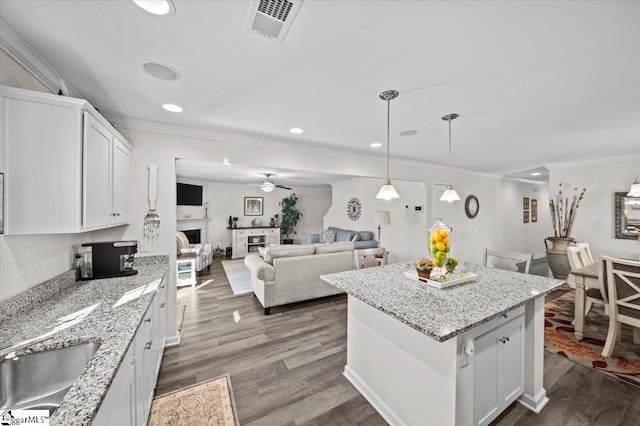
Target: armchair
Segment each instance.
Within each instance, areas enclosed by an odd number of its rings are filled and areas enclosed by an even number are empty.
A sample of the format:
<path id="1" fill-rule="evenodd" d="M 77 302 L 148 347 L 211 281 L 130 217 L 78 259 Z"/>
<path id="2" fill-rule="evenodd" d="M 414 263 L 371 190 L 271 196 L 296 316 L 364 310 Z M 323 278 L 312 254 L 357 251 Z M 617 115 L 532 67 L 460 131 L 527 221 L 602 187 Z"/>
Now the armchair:
<path id="1" fill-rule="evenodd" d="M 212 244 L 208 243 L 200 244 L 190 244 L 185 234 L 178 231 L 177 234 L 177 245 L 179 254 L 192 253 L 196 254 L 196 259 L 195 270 L 198 272 L 205 268 L 210 269 L 210 265 L 212 261 Z"/>

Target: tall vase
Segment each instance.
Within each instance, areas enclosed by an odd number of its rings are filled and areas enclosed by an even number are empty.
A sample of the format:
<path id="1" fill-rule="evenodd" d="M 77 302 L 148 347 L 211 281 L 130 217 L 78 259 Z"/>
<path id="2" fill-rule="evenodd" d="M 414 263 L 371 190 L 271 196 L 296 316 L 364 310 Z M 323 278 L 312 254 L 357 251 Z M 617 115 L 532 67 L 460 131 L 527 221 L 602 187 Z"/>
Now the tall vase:
<path id="1" fill-rule="evenodd" d="M 545 238 L 546 254 L 549 267 L 551 270 L 554 278 L 561 279 L 566 279 L 571 270 L 567 254 L 567 248 L 571 243 L 575 243 L 575 239 L 568 237 L 550 237 Z M 550 248 L 548 243 L 552 243 Z"/>

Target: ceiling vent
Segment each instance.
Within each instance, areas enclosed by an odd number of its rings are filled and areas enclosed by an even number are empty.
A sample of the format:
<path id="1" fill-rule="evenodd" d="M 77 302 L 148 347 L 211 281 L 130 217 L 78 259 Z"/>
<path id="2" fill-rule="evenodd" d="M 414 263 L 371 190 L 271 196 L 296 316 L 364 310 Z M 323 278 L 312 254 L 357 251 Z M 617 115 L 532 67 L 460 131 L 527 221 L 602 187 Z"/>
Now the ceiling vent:
<path id="1" fill-rule="evenodd" d="M 252 2 L 246 28 L 249 31 L 254 31 L 265 37 L 283 41 L 302 3 L 302 0 L 257 0 Z"/>

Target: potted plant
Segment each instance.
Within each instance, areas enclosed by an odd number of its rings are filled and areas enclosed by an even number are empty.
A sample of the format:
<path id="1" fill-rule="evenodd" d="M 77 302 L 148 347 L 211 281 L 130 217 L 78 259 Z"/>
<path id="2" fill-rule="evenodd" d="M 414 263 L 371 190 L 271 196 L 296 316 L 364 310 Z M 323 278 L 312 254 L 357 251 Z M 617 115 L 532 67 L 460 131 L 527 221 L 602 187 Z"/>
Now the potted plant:
<path id="1" fill-rule="evenodd" d="M 283 240 L 283 244 L 293 244 L 293 239 L 288 237 L 292 234 L 297 235 L 295 228 L 302 214 L 296 206 L 298 198 L 294 192 L 289 197 L 285 197 L 279 204 L 282 208 L 282 219 L 280 223 L 280 227 L 282 234 L 286 236 Z"/>
<path id="2" fill-rule="evenodd" d="M 563 184 L 559 183 L 559 191 L 555 199 L 550 199 L 549 204 L 550 206 L 554 236 L 545 238 L 546 253 L 549 266 L 555 278 L 566 279 L 571 270 L 567 255 L 567 247 L 576 240 L 570 237 L 577 211 L 586 191 L 585 187 L 578 194 L 578 188 L 574 188 L 572 197 L 566 196 L 563 199 Z M 551 247 L 546 243 L 551 242 Z"/>
<path id="3" fill-rule="evenodd" d="M 434 261 L 430 259 L 423 258 L 412 262 L 416 268 L 417 273 L 419 277 L 427 279 L 430 278 L 430 274 L 432 270 L 436 265 Z"/>
<path id="4" fill-rule="evenodd" d="M 445 263 L 446 270 L 450 273 L 453 273 L 455 269 L 458 265 L 458 263 L 457 259 L 453 257 L 448 257 Z"/>

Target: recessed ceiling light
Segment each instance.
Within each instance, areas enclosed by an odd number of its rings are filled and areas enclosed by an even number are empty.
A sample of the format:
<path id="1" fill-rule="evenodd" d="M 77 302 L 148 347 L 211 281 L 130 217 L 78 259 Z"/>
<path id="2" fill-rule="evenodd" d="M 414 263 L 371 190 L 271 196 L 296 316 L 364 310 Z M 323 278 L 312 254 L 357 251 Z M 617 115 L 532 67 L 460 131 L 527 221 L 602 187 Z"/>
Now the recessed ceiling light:
<path id="1" fill-rule="evenodd" d="M 175 8 L 171 0 L 133 0 L 135 4 L 147 12 L 155 15 L 162 16 L 172 16 L 175 12 Z"/>
<path id="2" fill-rule="evenodd" d="M 372 144 L 371 142 L 370 147 L 374 148 L 378 148 L 382 146 L 382 144 L 377 142 L 373 143 Z"/>
<path id="3" fill-rule="evenodd" d="M 163 107 L 166 110 L 172 112 L 182 112 L 183 110 L 183 108 L 177 105 L 173 104 L 164 104 Z"/>
<path id="4" fill-rule="evenodd" d="M 402 136 L 412 136 L 418 133 L 418 131 L 414 130 L 407 130 L 400 132 L 401 137 Z"/>
<path id="5" fill-rule="evenodd" d="M 304 129 L 296 127 L 289 129 L 290 133 L 296 134 L 300 134 L 304 133 Z"/>
<path id="6" fill-rule="evenodd" d="M 143 69 L 150 75 L 159 79 L 166 80 L 178 80 L 180 77 L 177 71 L 168 66 L 151 62 L 143 64 Z"/>
<path id="7" fill-rule="evenodd" d="M 542 174 L 539 172 L 533 172 L 532 171 L 531 176 L 539 176 Z"/>

